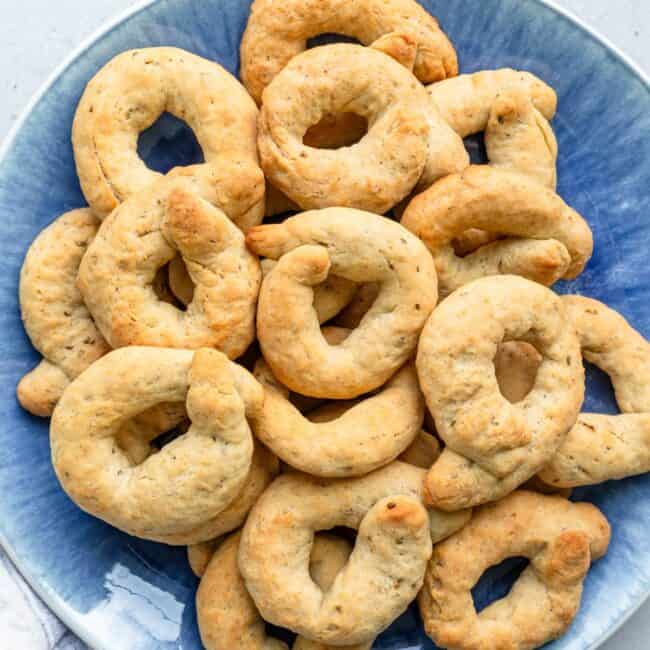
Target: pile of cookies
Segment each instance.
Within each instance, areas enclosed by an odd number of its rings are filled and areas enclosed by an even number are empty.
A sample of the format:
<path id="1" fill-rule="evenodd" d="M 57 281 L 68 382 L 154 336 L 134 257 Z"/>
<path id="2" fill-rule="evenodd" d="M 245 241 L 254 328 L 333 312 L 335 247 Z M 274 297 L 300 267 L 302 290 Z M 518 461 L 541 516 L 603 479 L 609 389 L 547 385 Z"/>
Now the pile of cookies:
<path id="1" fill-rule="evenodd" d="M 557 108 L 554 89 L 529 72 L 502 69 L 459 75 L 456 52 L 435 19 L 412 0 L 254 0 L 241 45 L 242 84 L 216 63 L 168 46 L 124 52 L 105 65 L 87 85 L 71 127 L 78 176 L 89 207 L 60 215 L 31 245 L 21 273 L 20 299 L 25 329 L 44 360 L 18 384 L 19 402 L 34 415 L 49 416 L 53 465 L 64 490 L 80 508 L 134 536 L 187 547 L 191 566 L 202 577 L 197 596 L 198 625 L 206 649 L 287 647 L 266 635 L 265 621 L 297 633 L 293 648 L 371 647 L 374 639 L 417 598 L 427 634 L 441 647 L 453 649 L 535 648 L 563 634 L 575 616 L 590 563 L 606 554 L 610 533 L 607 519 L 591 504 L 568 501 L 569 489 L 650 471 L 650 344 L 618 314 L 594 299 L 557 295 L 548 286 L 581 273 L 593 252 L 590 225 L 556 193 L 557 145 L 550 122 Z M 203 150 L 204 162 L 158 174 L 137 156 L 138 136 L 166 111 L 189 124 Z M 477 613 L 470 591 L 486 569 L 514 555 L 531 561 L 507 596 Z M 622 415 L 581 413 L 585 387 L 583 357 L 610 375 Z M 471 165 L 462 138 L 484 131 L 488 165 Z M 307 48 L 308 39 L 327 32 L 348 34 L 360 41 Z"/>

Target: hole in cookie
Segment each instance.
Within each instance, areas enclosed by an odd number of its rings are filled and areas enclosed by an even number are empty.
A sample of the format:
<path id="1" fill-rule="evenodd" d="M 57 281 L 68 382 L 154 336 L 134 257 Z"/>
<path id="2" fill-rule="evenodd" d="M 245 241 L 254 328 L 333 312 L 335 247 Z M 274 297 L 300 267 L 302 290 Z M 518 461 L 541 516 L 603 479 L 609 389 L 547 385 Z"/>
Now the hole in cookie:
<path id="1" fill-rule="evenodd" d="M 479 613 L 484 609 L 494 602 L 506 596 L 510 591 L 513 585 L 530 562 L 525 557 L 511 557 L 498 564 L 488 568 L 483 574 L 471 591 L 475 609 Z"/>
<path id="2" fill-rule="evenodd" d="M 303 137 L 303 144 L 310 147 L 322 149 L 336 149 L 353 145 L 360 141 L 366 134 L 368 130 L 367 118 L 352 112 L 345 112 L 325 115 L 319 122 L 309 127 Z"/>
<path id="3" fill-rule="evenodd" d="M 162 301 L 166 302 L 181 310 L 185 310 L 185 306 L 177 299 L 169 287 L 168 278 L 168 265 L 165 265 L 157 270 L 156 274 L 152 283 L 152 288 L 157 298 Z"/>
<path id="4" fill-rule="evenodd" d="M 585 361 L 584 361 L 586 385 L 584 406 L 582 410 L 588 412 L 611 414 L 618 414 L 619 410 L 616 402 L 613 388 L 609 376 L 597 367 Z"/>
<path id="5" fill-rule="evenodd" d="M 171 169 L 178 166 L 186 166 L 204 162 L 203 152 L 193 132 L 185 122 L 166 112 L 157 119 L 155 123 L 141 133 L 138 139 L 137 151 L 140 157 L 150 169 L 165 174 Z"/>
<path id="6" fill-rule="evenodd" d="M 464 145 L 470 156 L 471 164 L 477 165 L 489 163 L 484 140 L 484 136 L 483 132 L 471 135 L 464 138 Z"/>
<path id="7" fill-rule="evenodd" d="M 190 425 L 190 421 L 187 419 L 175 427 L 158 435 L 151 443 L 151 444 L 155 449 L 160 450 L 165 446 L 177 438 L 186 433 Z"/>
<path id="8" fill-rule="evenodd" d="M 343 34 L 335 33 L 323 33 L 308 39 L 306 43 L 307 50 L 318 46 L 339 43 L 348 43 L 361 45 L 361 43 L 358 39 Z"/>
<path id="9" fill-rule="evenodd" d="M 154 289 L 160 299 L 168 302 L 182 311 L 186 311 L 188 305 L 193 300 L 195 285 L 188 272 L 184 261 L 179 255 L 158 270 L 154 285 Z M 159 293 L 160 289 L 160 283 L 162 283 L 162 295 Z"/>
<path id="10" fill-rule="evenodd" d="M 512 403 L 520 402 L 529 394 L 535 383 L 538 369 L 542 359 L 540 354 L 535 347 L 525 341 L 509 341 L 501 343 L 498 347 L 494 360 L 495 371 L 501 394 Z"/>

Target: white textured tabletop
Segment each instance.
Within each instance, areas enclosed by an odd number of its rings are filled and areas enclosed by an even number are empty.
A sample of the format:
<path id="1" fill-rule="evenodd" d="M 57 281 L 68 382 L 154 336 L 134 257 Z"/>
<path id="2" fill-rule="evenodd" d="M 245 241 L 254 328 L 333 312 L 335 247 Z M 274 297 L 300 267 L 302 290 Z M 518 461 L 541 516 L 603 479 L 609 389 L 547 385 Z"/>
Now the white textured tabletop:
<path id="1" fill-rule="evenodd" d="M 82 3 L 77 0 L 23 0 L 19 3 L 2 0 L 2 19 L 0 23 L 0 96 L 4 100 L 0 110 L 0 141 L 4 137 L 30 98 L 50 73 L 71 50 L 113 15 L 135 4 L 135 0 L 94 0 Z M 62 625 L 30 590 L 0 549 L 0 647 L 19 650 L 83 650 L 87 647 Z M 603 34 L 646 71 L 650 73 L 650 0 L 556 0 L 557 4 L 568 9 Z M 647 650 L 650 646 L 650 600 L 600 649 L 605 650 Z"/>

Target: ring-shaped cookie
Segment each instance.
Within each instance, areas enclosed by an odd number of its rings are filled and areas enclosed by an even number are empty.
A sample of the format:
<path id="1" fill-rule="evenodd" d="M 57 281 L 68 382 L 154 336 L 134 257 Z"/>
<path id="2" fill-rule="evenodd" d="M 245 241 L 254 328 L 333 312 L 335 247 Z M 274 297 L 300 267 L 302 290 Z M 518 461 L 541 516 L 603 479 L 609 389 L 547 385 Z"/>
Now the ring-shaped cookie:
<path id="1" fill-rule="evenodd" d="M 31 413 L 45 417 L 51 414 L 67 385 L 94 361 L 108 352 L 110 347 L 95 325 L 76 285 L 77 274 L 82 259 L 100 224 L 89 209 L 78 209 L 63 214 L 41 232 L 30 246 L 21 269 L 19 289 L 22 321 L 33 346 L 45 357 L 36 367 L 22 378 L 17 388 L 17 396 L 22 406 Z"/>
<path id="2" fill-rule="evenodd" d="M 583 581 L 592 561 L 606 554 L 610 537 L 610 528 L 606 519 L 596 507 L 588 503 L 572 503 L 559 496 L 547 496 L 519 490 L 499 502 L 481 507 L 463 529 L 434 547 L 418 602 L 427 634 L 439 645 L 450 650 L 483 650 L 487 648 L 507 648 L 511 650 L 529 650 L 539 647 L 563 634 L 574 619 L 580 604 Z M 485 570 L 509 557 L 522 556 L 530 559 L 530 564 L 518 578 L 507 596 L 493 603 L 477 614 L 471 592 Z"/>
<path id="3" fill-rule="evenodd" d="M 264 622 L 247 591 L 237 563 L 237 558 L 241 533 L 236 533 L 224 541 L 214 553 L 203 574 L 196 596 L 197 618 L 202 641 L 206 650 L 222 650 L 226 648 L 245 648 L 249 650 L 287 650 L 287 644 L 267 636 Z M 311 554 L 309 570 L 316 584 L 325 592 L 331 587 L 336 577 L 348 560 L 351 550 L 350 544 L 343 539 L 323 533 L 315 536 Z M 292 646 L 292 650 L 331 650 L 332 646 L 326 646 L 299 636 Z M 345 647 L 351 650 L 370 650 L 373 642 Z"/>
<path id="4" fill-rule="evenodd" d="M 69 385 L 54 411 L 50 429 L 53 466 L 64 490 L 80 508 L 131 534 L 146 538 L 186 531 L 215 517 L 234 501 L 241 490 L 250 467 L 254 444 L 247 420 L 261 406 L 264 391 L 249 373 L 216 350 L 202 349 L 195 352 L 165 348 L 129 347 L 111 352 L 98 360 Z M 115 438 L 124 422 L 159 403 L 185 401 L 191 425 L 187 432 L 138 465 L 134 465 L 117 443 Z"/>
<path id="5" fill-rule="evenodd" d="M 257 108 L 237 79 L 216 63 L 180 49 L 171 47 L 151 47 L 123 52 L 102 67 L 88 84 L 77 108 L 72 129 L 72 140 L 77 170 L 84 196 L 97 216 L 104 218 L 119 204 L 142 191 L 162 175 L 147 167 L 137 152 L 138 135 L 166 111 L 185 121 L 194 132 L 202 150 L 205 162 L 185 168 L 186 172 L 201 177 L 209 189 L 204 197 L 214 202 L 212 193 L 226 194 L 235 200 L 231 210 L 217 202 L 238 225 L 244 228 L 260 223 L 264 209 L 264 195 L 257 195 L 254 200 L 241 196 L 247 175 L 260 175 L 256 145 Z M 219 169 L 227 159 L 235 163 L 241 170 L 222 179 Z"/>
<path id="6" fill-rule="evenodd" d="M 351 44 L 334 44 L 309 50 L 292 59 L 264 91 L 264 100 L 260 113 L 258 143 L 262 166 L 269 181 L 303 209 L 337 206 L 353 207 L 382 214 L 406 197 L 416 184 L 426 186 L 443 175 L 460 171 L 468 165 L 468 157 L 461 139 L 442 119 L 431 104 L 425 90 L 407 69 L 385 54 L 374 49 Z M 366 135 L 354 145 L 333 150 L 311 148 L 302 142 L 307 129 L 325 116 L 347 110 L 367 119 L 368 127 Z"/>
<path id="7" fill-rule="evenodd" d="M 610 376 L 621 415 L 582 413 L 557 452 L 539 474 L 540 478 L 548 484 L 559 487 L 574 487 L 599 483 L 611 479 L 618 479 L 650 471 L 650 343 L 626 321 L 622 315 L 598 301 L 581 296 L 573 295 L 562 298 L 570 318 L 576 327 L 584 358 L 598 367 Z"/>
<path id="8" fill-rule="evenodd" d="M 451 43 L 439 26 L 438 21 L 413 0 L 357 0 L 352 3 L 339 0 L 291 0 L 279 4 L 271 0 L 254 0 L 241 44 L 241 77 L 252 96 L 260 104 L 263 90 L 291 59 L 306 49 L 308 39 L 323 33 L 337 33 L 356 38 L 364 45 L 368 45 L 394 32 L 410 36 L 417 48 L 413 67 L 415 75 L 423 84 L 458 75 L 458 65 L 455 51 Z"/>
<path id="9" fill-rule="evenodd" d="M 432 259 L 422 242 L 398 224 L 379 216 L 347 208 L 331 208 L 302 213 L 279 224 L 259 226 L 250 230 L 247 236 L 247 245 L 257 254 L 281 260 L 263 281 L 258 303 L 257 332 L 264 357 L 277 378 L 292 390 L 308 396 L 341 399 L 353 398 L 381 386 L 405 363 L 414 351 L 421 330 L 437 299 L 436 277 Z M 330 270 L 335 275 L 357 282 L 378 282 L 380 286 L 377 298 L 359 325 L 339 346 L 329 346 L 323 337 L 313 305 L 313 286 L 323 282 Z"/>
<path id="10" fill-rule="evenodd" d="M 396 373 L 378 393 L 349 406 L 349 410 L 327 421 L 315 421 L 302 415 L 288 399 L 289 391 L 278 382 L 264 361 L 260 360 L 256 365 L 254 375 L 265 388 L 265 400 L 259 416 L 252 424 L 255 435 L 286 463 L 297 469 L 316 476 L 341 477 L 363 475 L 392 461 L 410 445 L 420 430 L 424 415 L 424 401 L 420 391 L 414 366 L 410 363 Z"/>
<path id="11" fill-rule="evenodd" d="M 103 223 L 80 266 L 78 285 L 98 327 L 112 347 L 131 345 L 148 345 L 194 349 L 201 347 L 216 347 L 232 358 L 240 357 L 253 340 L 256 302 L 261 278 L 259 262 L 246 248 L 243 234 L 220 210 L 195 194 L 191 179 L 165 178 L 124 203 Z M 151 285 L 158 270 L 178 254 L 182 255 L 195 287 L 193 297 L 185 312 L 158 299 Z"/>
<path id="12" fill-rule="evenodd" d="M 576 421 L 584 396 L 584 371 L 581 361 L 579 341 L 560 298 L 545 287 L 516 276 L 494 276 L 475 281 L 456 291 L 438 305 L 425 326 L 419 344 L 416 364 L 421 387 L 440 436 L 447 445 L 427 476 L 425 491 L 428 502 L 447 511 L 500 499 L 535 474 L 551 459 Z M 542 357 L 532 390 L 518 404 L 512 404 L 500 393 L 493 361 L 499 344 L 508 340 L 524 341 L 533 344 Z"/>
<path id="13" fill-rule="evenodd" d="M 446 295 L 469 281 L 489 275 L 516 274 L 549 286 L 559 278 L 558 269 L 564 278 L 574 278 L 583 270 L 593 251 L 593 237 L 588 224 L 555 193 L 521 174 L 480 165 L 470 167 L 460 174 L 450 175 L 438 181 L 410 202 L 401 219 L 402 224 L 422 239 L 435 259 L 441 295 Z M 491 243 L 464 257 L 457 256 L 452 241 L 470 227 L 513 236 Z"/>
<path id="14" fill-rule="evenodd" d="M 321 479 L 302 474 L 286 474 L 275 480 L 252 509 L 245 525 L 239 551 L 239 566 L 250 594 L 264 619 L 318 641 L 335 645 L 367 642 L 388 626 L 408 605 L 421 587 L 424 569 L 431 552 L 431 543 L 447 536 L 466 522 L 471 512 L 444 513 L 424 510 L 420 501 L 424 470 L 396 461 L 365 476 L 352 479 Z M 344 526 L 360 530 L 347 566 L 338 575 L 331 589 L 324 595 L 309 575 L 309 557 L 315 531 Z"/>

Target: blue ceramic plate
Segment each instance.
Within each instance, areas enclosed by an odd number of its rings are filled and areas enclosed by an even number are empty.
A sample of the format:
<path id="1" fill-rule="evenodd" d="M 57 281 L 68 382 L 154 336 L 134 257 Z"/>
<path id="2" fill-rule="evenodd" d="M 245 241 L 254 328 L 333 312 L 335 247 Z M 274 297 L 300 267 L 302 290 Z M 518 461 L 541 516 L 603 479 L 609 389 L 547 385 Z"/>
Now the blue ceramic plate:
<path id="1" fill-rule="evenodd" d="M 21 326 L 17 296 L 18 273 L 26 250 L 37 233 L 63 211 L 83 205 L 70 147 L 70 127 L 75 107 L 87 80 L 111 57 L 128 48 L 172 44 L 217 61 L 236 74 L 240 39 L 250 6 L 246 0 L 160 0 L 140 7 L 98 34 L 68 61 L 29 107 L 4 148 L 0 164 L 0 344 L 3 362 L 0 374 L 0 537 L 3 545 L 37 591 L 77 634 L 96 648 L 135 650 L 175 648 L 200 649 L 194 606 L 195 579 L 188 569 L 183 548 L 172 548 L 128 537 L 78 510 L 60 490 L 50 464 L 47 422 L 27 415 L 15 402 L 16 381 L 39 360 Z M 650 265 L 647 258 L 650 239 L 650 95 L 648 81 L 608 45 L 567 16 L 536 0 L 423 0 L 424 6 L 438 17 L 457 47 L 463 72 L 506 66 L 530 70 L 554 85 L 561 101 L 554 124 L 560 145 L 559 193 L 589 220 L 595 235 L 595 255 L 583 276 L 560 289 L 595 296 L 624 313 L 645 336 L 650 337 Z M 613 538 L 607 558 L 597 563 L 587 578 L 581 611 L 567 635 L 550 647 L 576 650 L 596 647 L 642 603 L 650 588 L 650 477 L 640 477 L 587 490 L 579 495 L 601 507 L 613 525 Z M 140 153 L 151 166 L 164 171 L 172 165 L 193 162 L 201 153 L 186 128 L 175 120 L 163 119 L 140 139 Z M 434 648 L 423 633 L 416 611 L 410 610 L 375 642 L 376 649 Z M 492 569 L 474 591 L 479 606 L 504 594 L 520 567 L 512 563 Z M 610 382 L 595 370 L 589 371 L 586 410 L 615 412 Z"/>

